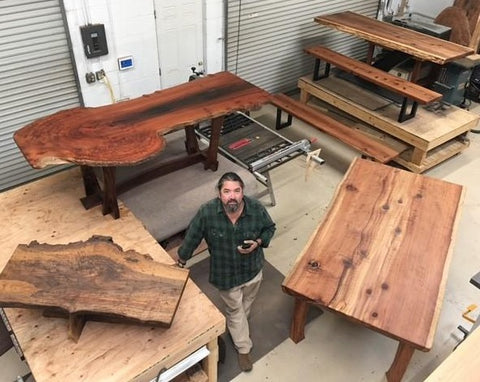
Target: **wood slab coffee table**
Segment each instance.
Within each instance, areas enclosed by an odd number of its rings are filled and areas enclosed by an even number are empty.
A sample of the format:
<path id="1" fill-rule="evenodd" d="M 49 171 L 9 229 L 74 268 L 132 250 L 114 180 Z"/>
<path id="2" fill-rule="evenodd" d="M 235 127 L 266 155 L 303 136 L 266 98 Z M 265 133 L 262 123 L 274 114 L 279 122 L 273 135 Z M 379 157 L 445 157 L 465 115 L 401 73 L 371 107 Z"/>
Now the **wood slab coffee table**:
<path id="1" fill-rule="evenodd" d="M 283 291 L 295 297 L 295 306 L 290 336 L 295 343 L 304 339 L 304 325 L 309 304 L 320 306 L 399 341 L 396 357 L 387 373 L 388 381 L 400 381 L 415 350 L 427 351 L 431 349 L 443 298 L 450 259 L 464 191 L 462 186 L 361 159 L 355 159 L 339 187 L 324 220 L 314 233 L 282 285 Z"/>

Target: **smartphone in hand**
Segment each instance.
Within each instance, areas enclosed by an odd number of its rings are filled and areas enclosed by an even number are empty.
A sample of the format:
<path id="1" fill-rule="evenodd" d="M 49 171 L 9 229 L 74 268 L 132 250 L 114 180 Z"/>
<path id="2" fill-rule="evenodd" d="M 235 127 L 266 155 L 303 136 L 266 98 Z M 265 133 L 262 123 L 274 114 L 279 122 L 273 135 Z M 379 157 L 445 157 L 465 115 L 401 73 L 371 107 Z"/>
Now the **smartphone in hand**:
<path id="1" fill-rule="evenodd" d="M 242 243 L 241 247 L 242 249 L 246 249 L 251 248 L 249 247 L 253 244 L 251 243 L 244 243 L 246 242 Z"/>

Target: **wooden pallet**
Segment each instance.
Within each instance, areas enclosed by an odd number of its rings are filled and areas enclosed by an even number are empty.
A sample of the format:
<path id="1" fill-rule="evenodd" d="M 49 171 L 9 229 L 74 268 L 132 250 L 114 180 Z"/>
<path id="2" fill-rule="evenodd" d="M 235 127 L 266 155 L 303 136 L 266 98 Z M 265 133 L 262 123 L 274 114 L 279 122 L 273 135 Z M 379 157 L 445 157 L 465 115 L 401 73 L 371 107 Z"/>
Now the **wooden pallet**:
<path id="1" fill-rule="evenodd" d="M 385 134 L 394 139 L 407 145 L 408 149 L 393 161 L 416 173 L 421 173 L 466 149 L 470 145 L 466 134 L 478 124 L 479 116 L 475 114 L 454 106 L 446 106 L 439 110 L 433 111 L 423 107 L 419 107 L 416 117 L 402 123 L 397 122 L 396 117 L 399 111 L 399 105 L 352 83 L 333 76 L 318 81 L 314 81 L 309 77 L 299 78 L 298 85 L 301 91 L 300 100 L 306 104 L 312 96 L 325 102 L 368 124 L 376 130 Z"/>

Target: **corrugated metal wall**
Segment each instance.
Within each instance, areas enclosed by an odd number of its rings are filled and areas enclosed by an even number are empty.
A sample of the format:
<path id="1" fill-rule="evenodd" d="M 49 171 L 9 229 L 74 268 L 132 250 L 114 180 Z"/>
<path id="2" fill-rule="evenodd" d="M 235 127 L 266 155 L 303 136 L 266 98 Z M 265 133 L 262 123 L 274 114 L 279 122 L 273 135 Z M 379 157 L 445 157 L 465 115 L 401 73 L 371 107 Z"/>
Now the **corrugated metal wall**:
<path id="1" fill-rule="evenodd" d="M 315 16 L 348 10 L 372 17 L 377 16 L 378 0 L 327 1 L 315 0 L 231 0 L 226 2 L 227 25 L 226 36 L 226 69 L 271 92 L 283 92 L 295 89 L 298 78 L 313 71 L 313 59 L 302 52 L 303 48 L 315 44 L 325 45 L 344 54 L 360 59 L 366 57 L 367 44 L 363 41 L 344 33 L 334 31 L 313 21 Z"/>
<path id="2" fill-rule="evenodd" d="M 33 170 L 26 161 L 13 140 L 13 132 L 36 119 L 53 113 L 59 110 L 79 106 L 80 99 L 59 0 L 42 1 L 22 0 L 1 0 L 0 5 L 0 191 L 5 189 L 61 169 L 57 166 L 44 170 Z"/>

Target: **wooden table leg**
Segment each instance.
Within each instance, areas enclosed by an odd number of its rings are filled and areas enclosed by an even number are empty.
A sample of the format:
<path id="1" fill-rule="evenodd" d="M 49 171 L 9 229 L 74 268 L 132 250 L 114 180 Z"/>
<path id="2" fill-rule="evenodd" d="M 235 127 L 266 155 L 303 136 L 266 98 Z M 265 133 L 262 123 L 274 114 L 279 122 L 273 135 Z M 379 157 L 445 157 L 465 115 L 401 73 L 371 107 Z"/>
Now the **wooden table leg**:
<path id="1" fill-rule="evenodd" d="M 117 197 L 116 188 L 116 182 L 115 177 L 116 167 L 102 167 L 103 171 L 104 183 L 104 189 L 102 209 L 103 216 L 110 213 L 114 219 L 118 219 L 120 215 L 119 212 Z"/>
<path id="2" fill-rule="evenodd" d="M 369 44 L 366 61 L 367 64 L 372 65 L 373 61 L 374 54 L 375 48 L 375 44 L 371 42 L 369 42 Z"/>
<path id="3" fill-rule="evenodd" d="M 421 72 L 422 61 L 418 60 L 415 60 L 414 66 L 411 74 L 410 81 L 410 82 L 415 83 L 418 81 L 420 76 Z"/>
<path id="4" fill-rule="evenodd" d="M 203 368 L 207 375 L 209 382 L 217 382 L 217 366 L 219 353 L 218 350 L 218 338 L 215 338 L 207 344 L 207 349 L 211 352 L 202 362 Z"/>
<path id="5" fill-rule="evenodd" d="M 191 125 L 185 127 L 186 140 L 185 142 L 186 150 L 189 155 L 192 154 L 198 153 L 199 151 L 198 141 L 195 132 L 195 126 Z"/>
<path id="6" fill-rule="evenodd" d="M 304 329 L 306 322 L 307 315 L 309 307 L 308 303 L 304 300 L 296 298 L 295 301 L 294 311 L 292 320 L 291 325 L 290 333 L 290 337 L 296 344 L 305 338 L 304 333 Z"/>
<path id="7" fill-rule="evenodd" d="M 80 199 L 85 209 L 89 209 L 100 204 L 101 202 L 101 189 L 99 185 L 98 180 L 92 167 L 83 165 L 80 166 L 84 187 L 85 193 L 85 197 Z"/>
<path id="8" fill-rule="evenodd" d="M 405 343 L 399 342 L 399 343 L 395 357 L 389 369 L 386 373 L 386 375 L 388 382 L 400 382 L 406 370 L 415 350 L 415 348 Z"/>
<path id="9" fill-rule="evenodd" d="M 204 167 L 206 169 L 210 169 L 216 171 L 218 167 L 217 155 L 220 137 L 221 128 L 223 124 L 224 116 L 220 116 L 212 119 L 211 130 L 211 134 L 210 141 L 207 153 L 207 158 Z"/>

